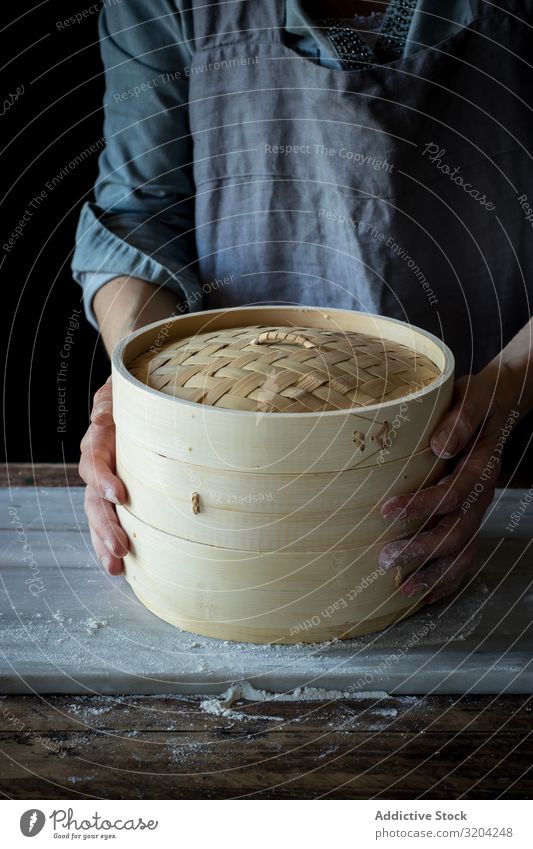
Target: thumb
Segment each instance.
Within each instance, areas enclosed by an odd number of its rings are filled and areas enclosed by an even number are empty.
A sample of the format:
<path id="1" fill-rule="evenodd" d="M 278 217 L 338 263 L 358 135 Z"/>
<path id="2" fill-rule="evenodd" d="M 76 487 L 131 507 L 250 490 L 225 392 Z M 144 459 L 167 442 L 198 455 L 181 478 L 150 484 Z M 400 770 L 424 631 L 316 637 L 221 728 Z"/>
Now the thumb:
<path id="1" fill-rule="evenodd" d="M 465 448 L 489 413 L 491 405 L 491 392 L 484 382 L 477 376 L 469 375 L 459 379 L 456 383 L 454 393 L 454 401 L 452 407 L 447 413 L 434 432 L 431 439 L 431 448 L 437 456 L 448 459 L 453 457 Z"/>

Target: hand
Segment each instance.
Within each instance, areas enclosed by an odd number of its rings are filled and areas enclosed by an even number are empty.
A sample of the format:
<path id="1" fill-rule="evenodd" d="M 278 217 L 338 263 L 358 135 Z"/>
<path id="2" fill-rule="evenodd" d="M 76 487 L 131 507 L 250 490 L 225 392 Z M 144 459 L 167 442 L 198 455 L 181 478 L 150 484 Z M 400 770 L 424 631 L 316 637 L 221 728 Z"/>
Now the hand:
<path id="1" fill-rule="evenodd" d="M 105 385 L 95 393 L 90 425 L 81 442 L 81 458 L 79 466 L 80 475 L 87 485 L 84 504 L 89 524 L 92 542 L 97 555 L 110 575 L 119 575 L 123 570 L 123 558 L 129 547 L 128 538 L 119 524 L 114 505 L 124 503 L 127 497 L 125 486 L 114 473 L 116 453 L 115 440 L 115 427 L 112 414 L 112 385 L 110 376 Z"/>
<path id="2" fill-rule="evenodd" d="M 401 582 L 401 592 L 407 597 L 423 596 L 430 603 L 440 600 L 455 591 L 473 565 L 477 546 L 477 535 L 485 513 L 493 499 L 503 446 L 519 415 L 514 403 L 512 382 L 500 362 L 499 369 L 488 367 L 477 375 L 469 375 L 457 380 L 452 407 L 432 436 L 431 446 L 437 457 L 458 459 L 453 471 L 435 485 L 415 493 L 391 498 L 382 505 L 382 517 L 393 519 L 403 518 L 418 519 L 426 523 L 412 537 L 388 543 L 380 552 L 380 564 L 384 569 L 398 568 L 397 577 Z"/>
<path id="3" fill-rule="evenodd" d="M 110 377 L 104 386 L 95 393 L 90 426 L 81 443 L 80 475 L 87 484 L 85 504 L 93 544 L 98 557 L 111 575 L 121 574 L 123 567 L 123 558 L 129 547 L 128 538 L 119 524 L 114 505 L 124 503 L 127 498 L 125 486 L 115 474 L 116 449 L 115 444 L 115 427 L 112 414 L 112 389 Z M 169 290 L 138 278 L 119 276 L 109 281 L 95 293 L 93 306 L 107 352 L 110 356 L 117 342 L 139 327 L 184 312 L 182 301 Z"/>

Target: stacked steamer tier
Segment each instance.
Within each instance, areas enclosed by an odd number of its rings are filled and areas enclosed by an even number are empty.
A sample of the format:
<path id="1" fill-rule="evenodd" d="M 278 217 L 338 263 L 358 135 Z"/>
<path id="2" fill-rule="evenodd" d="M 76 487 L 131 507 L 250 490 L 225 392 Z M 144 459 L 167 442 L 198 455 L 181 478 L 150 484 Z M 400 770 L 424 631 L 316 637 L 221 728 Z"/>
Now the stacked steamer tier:
<path id="1" fill-rule="evenodd" d="M 387 498 L 426 487 L 443 476 L 443 465 L 429 449 L 430 435 L 450 404 L 453 381 L 453 356 L 436 337 L 404 323 L 364 313 L 296 307 L 254 307 L 192 314 L 145 327 L 120 343 L 113 355 L 114 414 L 117 432 L 117 471 L 128 490 L 128 503 L 117 512 L 132 544 L 125 561 L 127 578 L 139 599 L 156 615 L 189 631 L 225 639 L 258 642 L 315 642 L 335 637 L 346 638 L 380 629 L 413 612 L 421 601 L 409 601 L 397 590 L 403 575 L 379 568 L 378 555 L 385 542 L 412 533 L 416 526 L 382 519 L 379 508 Z"/>

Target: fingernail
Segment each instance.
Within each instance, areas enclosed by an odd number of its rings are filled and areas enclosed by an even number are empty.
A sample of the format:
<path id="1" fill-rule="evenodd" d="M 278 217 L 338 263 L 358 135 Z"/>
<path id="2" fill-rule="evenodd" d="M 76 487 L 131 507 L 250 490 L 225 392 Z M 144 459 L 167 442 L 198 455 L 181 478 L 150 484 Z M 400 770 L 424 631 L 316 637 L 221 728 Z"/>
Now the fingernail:
<path id="1" fill-rule="evenodd" d="M 109 413 L 108 407 L 104 405 L 101 405 L 95 408 L 94 408 L 91 414 L 91 418 L 94 422 L 95 419 L 104 415 L 106 416 L 110 414 Z"/>
<path id="2" fill-rule="evenodd" d="M 104 544 L 108 550 L 111 554 L 116 554 L 115 550 L 114 549 L 116 544 L 113 540 L 109 539 L 104 539 Z"/>
<path id="3" fill-rule="evenodd" d="M 379 557 L 379 565 L 386 570 L 391 569 L 395 564 L 396 559 L 397 555 L 393 553 L 384 553 L 381 551 Z"/>
<path id="4" fill-rule="evenodd" d="M 450 459 L 457 452 L 459 445 L 457 437 L 446 432 L 442 432 L 432 439 L 432 447 L 443 459 Z"/>
<path id="5" fill-rule="evenodd" d="M 119 501 L 113 489 L 111 488 L 107 488 L 104 493 L 104 497 L 108 500 L 116 504 L 119 504 Z"/>
<path id="6" fill-rule="evenodd" d="M 399 520 L 403 520 L 407 518 L 407 513 L 406 508 L 396 507 L 392 506 L 388 508 L 385 506 L 382 512 L 382 516 L 387 519 Z"/>
<path id="7" fill-rule="evenodd" d="M 102 555 L 100 559 L 102 564 L 106 570 L 107 572 L 109 569 L 111 561 L 110 558 L 105 555 Z"/>

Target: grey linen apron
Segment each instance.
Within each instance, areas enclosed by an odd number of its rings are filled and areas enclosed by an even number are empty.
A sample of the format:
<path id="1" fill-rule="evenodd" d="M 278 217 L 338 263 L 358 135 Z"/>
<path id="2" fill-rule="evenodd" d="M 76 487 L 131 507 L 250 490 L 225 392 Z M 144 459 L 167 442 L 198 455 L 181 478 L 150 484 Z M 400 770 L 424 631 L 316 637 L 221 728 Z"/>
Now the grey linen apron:
<path id="1" fill-rule="evenodd" d="M 331 70 L 297 54 L 283 43 L 285 4 L 280 0 L 209 3 L 193 0 L 195 48 L 190 70 L 190 126 L 193 139 L 198 270 L 204 285 L 206 309 L 255 304 L 292 303 L 370 311 L 398 318 L 426 328 L 444 339 L 457 356 L 457 375 L 481 369 L 530 318 L 533 281 L 533 202 L 533 72 L 528 63 L 533 59 L 532 3 L 508 0 L 505 12 L 483 2 L 473 2 L 473 23 L 442 43 L 396 61 L 357 72 Z"/>

